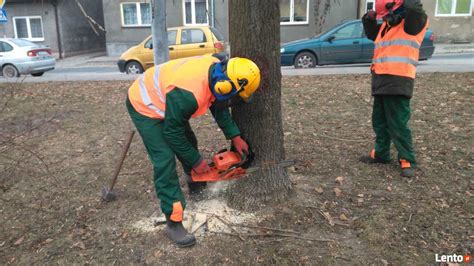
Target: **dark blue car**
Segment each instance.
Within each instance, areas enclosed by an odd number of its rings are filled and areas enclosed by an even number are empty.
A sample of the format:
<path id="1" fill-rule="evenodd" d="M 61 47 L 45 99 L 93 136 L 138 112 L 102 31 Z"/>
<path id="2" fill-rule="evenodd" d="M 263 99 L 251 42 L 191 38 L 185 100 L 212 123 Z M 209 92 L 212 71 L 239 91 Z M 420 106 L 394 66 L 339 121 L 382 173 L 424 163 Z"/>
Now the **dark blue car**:
<path id="1" fill-rule="evenodd" d="M 370 63 L 373 57 L 374 43 L 365 36 L 361 20 L 355 20 L 344 22 L 323 33 L 312 38 L 300 40 L 281 45 L 281 66 L 289 66 L 293 65 L 297 68 L 312 68 L 318 65 L 339 64 L 362 63 Z M 434 51 L 434 44 L 433 46 L 434 35 L 432 31 L 428 30 L 425 36 L 420 49 L 420 60 L 425 60 L 431 57 Z"/>

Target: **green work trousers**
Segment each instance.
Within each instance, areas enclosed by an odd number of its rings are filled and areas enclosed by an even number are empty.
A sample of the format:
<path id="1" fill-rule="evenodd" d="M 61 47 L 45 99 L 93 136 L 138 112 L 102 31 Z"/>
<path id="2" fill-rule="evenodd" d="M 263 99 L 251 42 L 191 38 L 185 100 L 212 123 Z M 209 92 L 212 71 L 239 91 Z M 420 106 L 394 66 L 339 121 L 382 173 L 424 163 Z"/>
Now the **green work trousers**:
<path id="1" fill-rule="evenodd" d="M 403 96 L 384 95 L 384 96 L 376 95 L 374 99 L 372 118 L 373 129 L 376 135 L 375 149 L 375 153 L 378 158 L 386 161 L 390 160 L 390 144 L 393 142 L 398 152 L 398 160 L 403 159 L 411 163 L 412 166 L 415 166 L 415 154 L 413 148 L 411 132 L 408 126 L 408 122 L 411 114 L 410 107 L 410 99 Z"/>
<path id="2" fill-rule="evenodd" d="M 152 164 L 154 172 L 154 183 L 157 196 L 160 200 L 161 208 L 165 215 L 171 215 L 173 211 L 173 203 L 180 201 L 184 209 L 186 205 L 185 199 L 181 189 L 177 172 L 176 167 L 175 153 L 169 146 L 163 136 L 163 132 L 164 124 L 162 120 L 158 119 L 153 119 L 142 115 L 135 110 L 127 97 L 126 105 L 131 118 L 137 129 L 142 139 Z M 195 148 L 197 148 L 197 140 L 188 122 L 186 129 L 186 137 Z M 189 175 L 191 171 L 191 167 L 182 164 L 185 172 Z"/>

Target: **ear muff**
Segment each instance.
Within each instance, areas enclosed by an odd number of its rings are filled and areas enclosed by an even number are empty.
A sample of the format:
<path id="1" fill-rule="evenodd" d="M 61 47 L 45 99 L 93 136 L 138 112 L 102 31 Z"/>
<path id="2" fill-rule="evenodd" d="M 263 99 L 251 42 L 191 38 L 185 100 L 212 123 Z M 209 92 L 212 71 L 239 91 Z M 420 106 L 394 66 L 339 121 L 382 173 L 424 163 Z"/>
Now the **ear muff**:
<path id="1" fill-rule="evenodd" d="M 215 92 L 221 95 L 225 95 L 231 93 L 232 91 L 232 86 L 231 81 L 227 80 L 219 80 L 221 81 L 217 81 L 214 87 Z"/>

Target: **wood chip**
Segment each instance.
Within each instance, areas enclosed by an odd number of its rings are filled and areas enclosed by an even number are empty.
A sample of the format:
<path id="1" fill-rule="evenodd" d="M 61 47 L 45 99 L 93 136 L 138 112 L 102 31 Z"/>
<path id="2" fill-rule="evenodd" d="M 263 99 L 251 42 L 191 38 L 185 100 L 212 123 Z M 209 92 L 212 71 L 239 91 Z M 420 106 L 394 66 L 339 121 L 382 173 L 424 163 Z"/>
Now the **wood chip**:
<path id="1" fill-rule="evenodd" d="M 77 247 L 84 250 L 85 248 L 85 244 L 81 241 L 76 242 L 74 245 L 73 243 L 73 247 Z"/>
<path id="2" fill-rule="evenodd" d="M 338 197 L 342 195 L 342 190 L 338 188 L 334 188 L 334 190 L 333 190 L 337 198 Z"/>
<path id="3" fill-rule="evenodd" d="M 336 178 L 335 181 L 337 183 L 340 185 L 342 185 L 343 181 L 344 181 L 344 177 L 340 176 Z"/>
<path id="4" fill-rule="evenodd" d="M 320 211 L 320 214 L 327 220 L 330 225 L 330 226 L 334 226 L 335 224 L 335 223 L 329 212 L 324 212 Z"/>
<path id="5" fill-rule="evenodd" d="M 341 214 L 339 217 L 340 220 L 343 221 L 348 221 L 349 220 L 345 214 Z"/>
<path id="6" fill-rule="evenodd" d="M 317 193 L 322 194 L 324 190 L 322 189 L 324 188 L 318 187 L 314 189 Z"/>
<path id="7" fill-rule="evenodd" d="M 16 246 L 20 245 L 23 241 L 25 237 L 26 236 L 23 236 L 21 237 L 14 242 L 14 246 Z"/>

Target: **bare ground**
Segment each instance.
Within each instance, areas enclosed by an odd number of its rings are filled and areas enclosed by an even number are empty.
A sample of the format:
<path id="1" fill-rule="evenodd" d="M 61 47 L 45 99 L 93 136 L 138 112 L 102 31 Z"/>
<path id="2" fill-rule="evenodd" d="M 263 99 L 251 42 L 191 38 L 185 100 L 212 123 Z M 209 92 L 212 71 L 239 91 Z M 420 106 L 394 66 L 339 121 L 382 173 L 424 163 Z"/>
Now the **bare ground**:
<path id="1" fill-rule="evenodd" d="M 135 138 L 116 186 L 118 201 L 106 204 L 100 200 L 99 191 L 112 175 L 117 158 L 132 126 L 125 109 L 124 100 L 129 82 L 84 82 L 1 85 L 0 92 L 0 264 L 90 263 L 147 264 L 166 263 L 177 264 L 252 263 L 279 264 L 406 264 L 433 263 L 435 254 L 473 254 L 473 230 L 473 115 L 474 73 L 458 74 L 421 74 L 417 80 L 411 123 L 420 169 L 415 179 L 400 178 L 397 164 L 378 166 L 359 163 L 358 158 L 369 151 L 374 142 L 370 124 L 371 106 L 369 75 L 285 77 L 283 81 L 283 116 L 287 157 L 300 160 L 290 171 L 295 193 L 286 203 L 268 207 L 258 213 L 251 233 L 237 228 L 229 234 L 205 233 L 198 238 L 198 244 L 190 249 L 179 249 L 170 244 L 161 231 L 147 232 L 134 229 L 131 224 L 157 213 L 158 205 L 151 179 L 152 170 L 140 139 Z M 192 122 L 206 157 L 227 145 L 210 116 Z"/>

